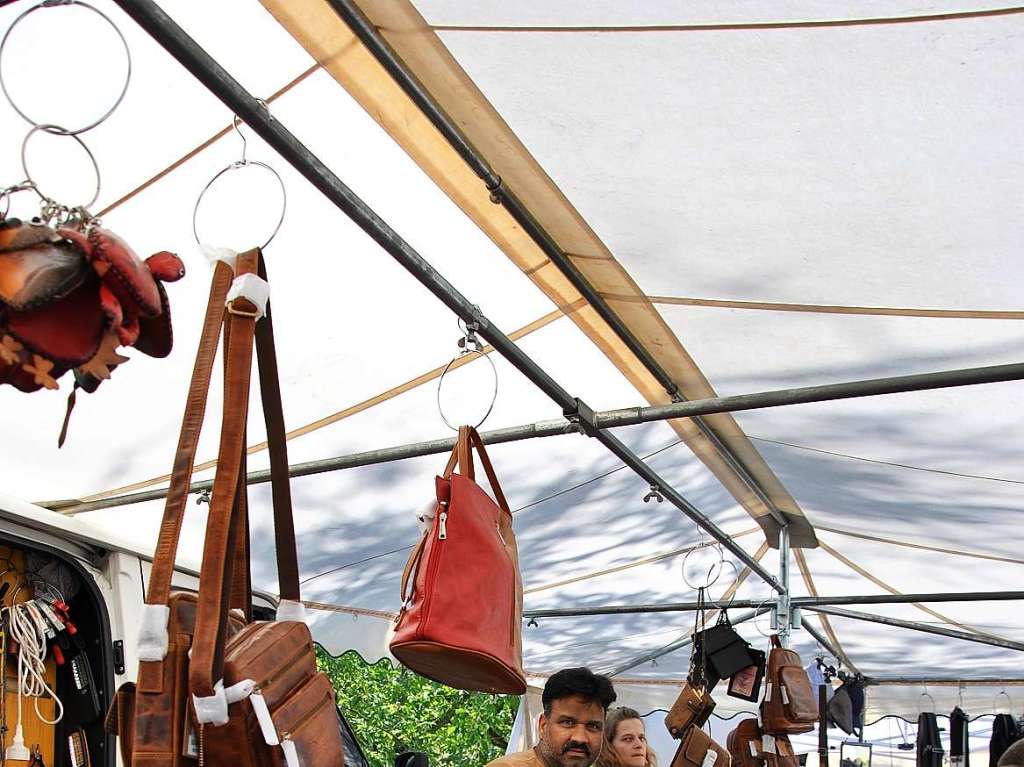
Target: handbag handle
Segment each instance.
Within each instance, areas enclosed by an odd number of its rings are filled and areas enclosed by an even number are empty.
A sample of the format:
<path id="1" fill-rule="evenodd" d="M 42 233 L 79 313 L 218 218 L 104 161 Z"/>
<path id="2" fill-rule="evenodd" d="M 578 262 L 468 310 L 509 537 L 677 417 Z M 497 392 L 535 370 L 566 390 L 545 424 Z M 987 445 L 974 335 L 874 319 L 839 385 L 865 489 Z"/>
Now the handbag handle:
<path id="1" fill-rule="evenodd" d="M 460 426 L 456 442 L 442 477 L 449 480 L 454 470 L 459 467 L 461 475 L 472 481 L 476 481 L 472 454 L 474 448 L 477 452 L 494 495 L 497 503 L 502 510 L 511 515 L 510 509 L 485 448 L 484 442 L 475 428 L 471 426 Z"/>

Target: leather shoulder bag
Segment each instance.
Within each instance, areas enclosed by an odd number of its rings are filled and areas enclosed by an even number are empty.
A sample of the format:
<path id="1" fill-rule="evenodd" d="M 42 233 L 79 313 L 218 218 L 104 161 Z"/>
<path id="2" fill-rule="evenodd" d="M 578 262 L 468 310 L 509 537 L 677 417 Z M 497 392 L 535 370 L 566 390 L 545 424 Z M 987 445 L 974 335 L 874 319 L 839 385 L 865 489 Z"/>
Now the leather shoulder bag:
<path id="1" fill-rule="evenodd" d="M 701 727 L 689 727 L 674 756 L 670 767 L 731 767 L 731 758 L 729 752 L 718 744 Z"/>
<path id="2" fill-rule="evenodd" d="M 459 689 L 520 695 L 527 691 L 521 656 L 522 589 L 511 513 L 479 434 L 471 427 L 463 426 L 443 475 L 435 479 L 436 511 L 431 528 L 423 535 L 407 563 L 402 581 L 402 605 L 390 649 L 396 658 L 417 674 Z M 496 501 L 474 481 L 473 449 L 478 453 Z"/>
<path id="3" fill-rule="evenodd" d="M 813 730 L 819 719 L 817 695 L 811 684 L 798 654 L 791 650 L 782 648 L 777 635 L 771 637 L 772 645 L 768 658 L 764 699 L 761 705 L 762 725 L 765 732 L 772 735 L 799 734 Z"/>

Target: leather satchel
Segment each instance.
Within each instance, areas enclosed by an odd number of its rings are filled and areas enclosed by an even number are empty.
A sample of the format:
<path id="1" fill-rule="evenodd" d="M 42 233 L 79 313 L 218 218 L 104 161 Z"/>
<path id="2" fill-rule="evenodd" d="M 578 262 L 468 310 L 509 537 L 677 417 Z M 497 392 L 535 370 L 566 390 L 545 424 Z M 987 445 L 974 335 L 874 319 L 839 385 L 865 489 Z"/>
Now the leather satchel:
<path id="1" fill-rule="evenodd" d="M 812 731 L 817 724 L 819 716 L 817 692 L 812 686 L 798 654 L 791 650 L 782 648 L 777 635 L 771 637 L 772 645 L 768 658 L 764 699 L 761 704 L 761 716 L 764 732 L 773 735 L 798 734 Z"/>
<path id="2" fill-rule="evenodd" d="M 676 739 L 682 739 L 689 727 L 703 727 L 713 711 L 716 704 L 710 694 L 703 690 L 693 687 L 687 680 L 673 705 L 665 717 L 665 724 L 671 736 Z"/>
<path id="3" fill-rule="evenodd" d="M 690 727 L 687 731 L 674 756 L 670 767 L 731 767 L 731 758 L 729 752 L 718 744 L 701 727 Z"/>
<path id="4" fill-rule="evenodd" d="M 392 654 L 407 667 L 425 677 L 456 688 L 494 693 L 523 694 L 527 688 L 522 668 L 521 637 L 522 590 L 511 513 L 481 439 L 474 428 L 463 425 L 443 475 L 435 479 L 436 511 L 431 528 L 424 533 L 407 563 L 401 583 L 402 606 L 390 647 Z M 496 500 L 476 484 L 472 451 L 476 449 Z"/>

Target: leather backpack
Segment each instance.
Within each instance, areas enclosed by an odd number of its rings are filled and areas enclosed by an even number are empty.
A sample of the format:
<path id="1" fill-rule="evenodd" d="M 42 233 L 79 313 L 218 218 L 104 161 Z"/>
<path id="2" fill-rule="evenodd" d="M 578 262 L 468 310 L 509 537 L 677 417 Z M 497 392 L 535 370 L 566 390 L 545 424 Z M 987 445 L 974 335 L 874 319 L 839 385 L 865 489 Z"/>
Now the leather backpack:
<path id="1" fill-rule="evenodd" d="M 773 735 L 798 734 L 812 731 L 817 724 L 819 716 L 817 694 L 811 685 L 798 653 L 782 647 L 776 634 L 771 637 L 772 647 L 768 656 L 764 698 L 761 704 L 761 719 L 764 732 Z"/>
<path id="2" fill-rule="evenodd" d="M 683 738 L 673 758 L 670 767 L 731 767 L 731 758 L 729 752 L 712 739 L 701 727 L 690 727 Z"/>
<path id="3" fill-rule="evenodd" d="M 444 473 L 435 479 L 436 511 L 432 525 L 423 535 L 408 560 L 401 583 L 402 606 L 389 650 L 400 662 L 418 674 L 458 689 L 520 695 L 526 692 L 521 649 L 522 590 L 511 513 L 479 434 L 470 426 L 462 426 Z M 497 503 L 474 481 L 473 449 L 478 453 Z"/>

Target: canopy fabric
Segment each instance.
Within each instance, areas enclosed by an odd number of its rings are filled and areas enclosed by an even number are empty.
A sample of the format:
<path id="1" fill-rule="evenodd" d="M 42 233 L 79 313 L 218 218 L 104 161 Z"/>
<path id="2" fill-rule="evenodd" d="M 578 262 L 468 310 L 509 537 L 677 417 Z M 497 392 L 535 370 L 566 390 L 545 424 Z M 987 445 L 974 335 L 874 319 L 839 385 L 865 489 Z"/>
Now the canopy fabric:
<path id="1" fill-rule="evenodd" d="M 475 93 L 462 127 L 477 140 L 498 124 L 501 172 L 552 230 L 577 263 L 691 397 L 1021 361 L 1022 208 L 1024 14 L 885 24 L 748 28 L 744 23 L 964 11 L 965 2 L 897 3 L 474 3 L 390 1 L 418 26 L 383 31 L 397 49 L 434 51 L 447 69 L 417 72 Z M 715 429 L 805 537 L 792 573 L 793 595 L 1010 590 L 1020 585 L 1022 388 L 1009 383 L 747 412 L 713 419 Z M 272 97 L 271 111 L 496 323 L 568 390 L 597 409 L 666 401 L 654 382 L 538 251 L 401 96 L 367 112 L 380 72 L 350 37 L 310 58 L 297 10 L 287 30 L 263 7 L 239 0 L 215 5 L 165 1 L 165 10 L 257 96 Z M 84 136 L 103 170 L 102 219 L 142 253 L 177 250 L 190 274 L 170 288 L 176 351 L 164 362 L 136 356 L 93 395 L 79 395 L 66 447 L 55 447 L 67 390 L 26 395 L 0 387 L 9 451 L 2 492 L 35 501 L 77 499 L 150 482 L 168 472 L 210 274 L 190 232 L 193 207 L 207 180 L 241 153 L 229 113 L 111 3 L 101 3 L 129 40 L 135 65 L 128 97 L 109 122 Z M 267 249 L 288 429 L 293 463 L 444 436 L 436 404 L 437 374 L 458 350 L 455 319 L 245 127 L 248 156 L 273 164 L 288 187 L 288 212 L 280 234 Z M 682 559 L 702 537 L 670 504 L 642 501 L 650 488 L 592 440 L 571 435 L 493 447 L 490 452 L 515 514 L 528 609 L 687 601 L 695 596 L 680 574 Z M 304 598 L 312 602 L 317 636 L 329 650 L 383 658 L 403 567 L 443 457 L 435 456 L 294 479 Z M 622 428 L 620 436 L 771 572 L 778 566 L 765 511 L 686 421 Z M 858 669 L 872 677 L 1021 678 L 1024 665 L 1017 651 L 833 617 L 824 628 Z M 692 613 L 541 619 L 524 630 L 525 665 L 536 683 L 561 666 L 587 664 L 606 672 L 687 635 Z M 872 606 L 864 611 L 1024 641 L 1024 613 L 1012 602 Z M 241 249 L 265 238 L 278 209 L 274 189 L 251 182 L 212 202 L 237 233 L 222 243 Z M 558 417 L 561 411 L 497 357 L 498 397 L 486 429 Z M 624 673 L 645 710 L 668 707 L 689 662 L 685 649 Z M 152 545 L 162 506 L 149 503 L 87 513 L 89 523 Z M 268 489 L 251 489 L 256 586 L 276 590 Z M 36 46 L 81 51 L 81 40 L 48 8 L 24 47 L 5 53 L 26 62 Z M 28 127 L 0 104 L 0 186 L 22 179 L 17 146 Z M 871 687 L 868 714 L 916 717 L 922 685 Z M 444 383 L 473 417 L 491 380 L 486 364 L 471 361 Z M 52 183 L 88 176 L 49 144 L 32 169 Z M 215 456 L 220 382 L 215 380 L 199 457 Z M 182 553 L 198 558 L 205 507 L 191 507 Z M 994 705 L 998 684 L 963 691 L 975 714 Z M 737 589 L 739 598 L 767 599 L 769 589 L 752 575 Z M 794 647 L 808 660 L 823 652 L 805 631 L 794 631 Z M 953 707 L 958 688 L 928 686 L 940 712 Z M 90 106 L 43 95 L 34 113 Z M 93 47 L 81 67 L 116 64 L 116 53 Z M 750 640 L 764 645 L 765 618 L 739 627 Z M 249 444 L 265 439 L 254 396 Z M 110 207 L 184 156 L 186 161 L 124 202 Z M 30 217 L 36 202 L 18 194 L 11 212 Z M 26 6 L 0 8 L 2 29 Z M 255 451 L 249 469 L 266 468 L 266 452 Z M 710 20 L 739 29 L 693 30 Z M 588 30 L 536 31 L 537 26 L 582 27 Z M 712 596 L 728 588 L 729 567 Z"/>

